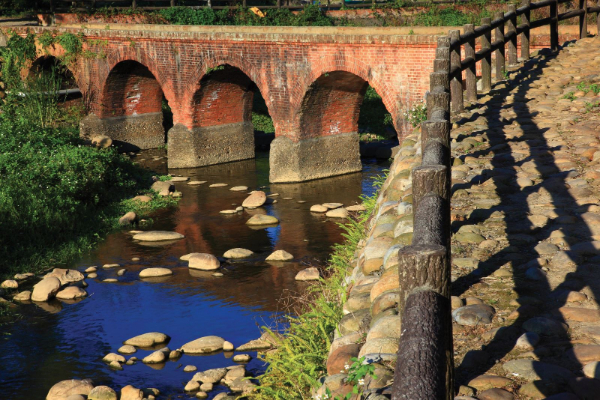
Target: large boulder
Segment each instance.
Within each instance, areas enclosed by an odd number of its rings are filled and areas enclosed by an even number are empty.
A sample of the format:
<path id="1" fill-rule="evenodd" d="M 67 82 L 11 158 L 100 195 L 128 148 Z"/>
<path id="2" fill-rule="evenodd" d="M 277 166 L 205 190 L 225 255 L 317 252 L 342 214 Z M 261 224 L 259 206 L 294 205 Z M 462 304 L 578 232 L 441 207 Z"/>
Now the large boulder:
<path id="1" fill-rule="evenodd" d="M 196 253 L 189 258 L 189 262 L 188 266 L 192 269 L 205 270 L 215 270 L 220 267 L 220 263 L 218 259 L 214 256 L 210 254 L 202 253 Z"/>
<path id="2" fill-rule="evenodd" d="M 60 281 L 61 285 L 65 285 L 69 283 L 81 281 L 84 279 L 84 275 L 80 272 L 76 270 L 70 269 L 66 269 L 56 268 L 44 277 L 48 277 L 52 276 L 58 278 Z"/>
<path id="3" fill-rule="evenodd" d="M 46 400 L 63 400 L 67 398 L 72 395 L 79 395 L 88 396 L 93 388 L 92 381 L 88 379 L 81 380 L 73 379 L 71 380 L 66 380 L 59 382 L 52 387 L 47 395 Z"/>
<path id="4" fill-rule="evenodd" d="M 45 278 L 34 286 L 31 298 L 31 300 L 36 301 L 44 302 L 49 300 L 54 297 L 61 287 L 61 283 L 59 279 L 53 276 Z"/>
<path id="5" fill-rule="evenodd" d="M 223 338 L 216 336 L 206 336 L 187 343 L 182 346 L 183 352 L 187 354 L 196 354 L 211 353 L 217 351 L 222 350 L 225 340 Z"/>

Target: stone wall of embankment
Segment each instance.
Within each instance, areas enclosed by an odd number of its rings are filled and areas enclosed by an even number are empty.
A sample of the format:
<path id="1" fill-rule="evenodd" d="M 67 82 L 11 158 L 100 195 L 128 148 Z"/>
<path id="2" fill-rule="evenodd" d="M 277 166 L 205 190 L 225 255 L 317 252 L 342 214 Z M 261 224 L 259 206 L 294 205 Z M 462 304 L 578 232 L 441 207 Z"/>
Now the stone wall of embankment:
<path id="1" fill-rule="evenodd" d="M 394 159 L 387 178 L 380 191 L 374 211 L 367 223 L 367 233 L 364 239 L 360 242 L 353 265 L 352 273 L 347 277 L 348 296 L 343 308 L 344 315 L 335 333 L 327 363 L 328 376 L 317 394 L 324 394 L 328 387 L 334 396 L 349 392 L 352 387 L 344 383 L 347 376 L 347 366 L 351 364 L 351 357 L 364 357 L 375 366 L 375 379 L 367 378 L 363 387 L 366 393 L 372 392 L 371 400 L 379 398 L 374 392 L 386 392 L 390 388 L 400 335 L 400 318 L 398 314 L 399 282 L 397 254 L 399 249 L 411 243 L 413 226 L 411 170 L 421 164 L 421 155 L 420 132 L 416 130 L 402 141 L 401 147 Z"/>

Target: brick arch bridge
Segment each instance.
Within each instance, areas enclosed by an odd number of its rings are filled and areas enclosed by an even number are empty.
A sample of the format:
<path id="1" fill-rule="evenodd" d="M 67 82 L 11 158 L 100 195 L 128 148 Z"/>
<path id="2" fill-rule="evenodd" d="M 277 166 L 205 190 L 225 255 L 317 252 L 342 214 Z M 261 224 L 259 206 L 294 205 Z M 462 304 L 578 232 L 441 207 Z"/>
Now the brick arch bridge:
<path id="1" fill-rule="evenodd" d="M 90 111 L 81 124 L 82 135 L 103 134 L 141 148 L 154 148 L 168 142 L 168 164 L 170 168 L 202 166 L 254 157 L 253 132 L 251 121 L 252 98 L 255 91 L 260 91 L 273 118 L 276 139 L 271 143 L 271 182 L 297 182 L 358 171 L 361 167 L 358 148 L 358 113 L 367 85 L 371 85 L 381 96 L 398 132 L 402 133 L 403 111 L 424 96 L 435 50 L 436 35 L 407 35 L 399 28 L 362 28 L 200 27 L 153 25 L 90 25 L 28 28 L 40 35 L 45 29 L 57 34 L 67 32 L 85 34 L 84 48 L 86 56 L 79 57 L 70 67 Z M 163 96 L 172 110 L 174 127 L 164 133 L 161 109 Z M 58 45 L 44 50 L 40 54 L 60 55 L 63 50 Z"/>

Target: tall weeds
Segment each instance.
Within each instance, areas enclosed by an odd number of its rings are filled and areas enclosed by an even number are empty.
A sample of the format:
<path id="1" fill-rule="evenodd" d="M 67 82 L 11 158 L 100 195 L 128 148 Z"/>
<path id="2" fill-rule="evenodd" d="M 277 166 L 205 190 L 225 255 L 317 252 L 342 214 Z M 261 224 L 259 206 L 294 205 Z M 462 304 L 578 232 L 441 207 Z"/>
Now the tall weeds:
<path id="1" fill-rule="evenodd" d="M 343 315 L 342 306 L 346 299 L 346 291 L 345 280 L 352 268 L 352 261 L 359 242 L 364 237 L 366 221 L 374 210 L 378 193 L 363 198 L 363 203 L 367 209 L 356 218 L 340 225 L 344 230 L 344 243 L 335 245 L 327 267 L 328 278 L 311 287 L 308 297 L 313 300 L 305 305 L 303 312 L 297 317 L 288 317 L 289 327 L 283 336 L 277 339 L 277 350 L 259 355 L 268 365 L 266 372 L 259 378 L 260 384 L 256 392 L 248 397 L 257 400 L 301 400 L 310 399 L 312 390 L 320 386 L 319 379 L 326 374 L 326 361 L 335 330 Z M 374 184 L 379 187 L 386 178 L 376 180 Z M 263 328 L 268 332 L 273 333 L 269 328 Z M 270 336 L 277 338 L 276 334 Z"/>

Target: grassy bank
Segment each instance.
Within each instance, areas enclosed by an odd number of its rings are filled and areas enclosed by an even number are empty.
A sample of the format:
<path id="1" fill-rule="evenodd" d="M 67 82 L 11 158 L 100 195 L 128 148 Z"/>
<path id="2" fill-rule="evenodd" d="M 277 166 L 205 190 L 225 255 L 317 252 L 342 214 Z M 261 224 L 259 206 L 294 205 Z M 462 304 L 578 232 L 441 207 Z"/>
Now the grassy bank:
<path id="1" fill-rule="evenodd" d="M 277 350 L 259 355 L 268 365 L 266 373 L 259 377 L 260 384 L 257 391 L 247 397 L 257 400 L 300 400 L 312 398 L 311 390 L 320 387 L 319 379 L 326 374 L 326 363 L 330 345 L 336 328 L 343 315 L 342 308 L 348 289 L 344 284 L 345 279 L 352 270 L 352 260 L 360 240 L 364 237 L 366 222 L 374 209 L 378 192 L 363 198 L 363 204 L 368 208 L 355 219 L 340 225 L 344 230 L 345 242 L 335 246 L 327 266 L 322 273 L 326 278 L 311 287 L 300 305 L 301 311 L 297 317 L 287 317 L 290 326 L 277 344 Z M 386 178 L 382 175 L 374 184 L 379 187 Z"/>
<path id="2" fill-rule="evenodd" d="M 100 149 L 86 145 L 79 137 L 78 126 L 80 112 L 62 104 L 58 91 L 61 87 L 60 68 L 29 78 L 24 83 L 18 74 L 21 66 L 30 55 L 28 39 L 10 38 L 8 48 L 2 49 L 2 82 L 6 88 L 6 96 L 0 107 L 0 244 L 0 258 L 4 261 L 0 270 L 0 280 L 20 272 L 36 272 L 51 266 L 57 266 L 88 250 L 107 233 L 117 228 L 119 216 L 132 210 L 142 217 L 149 215 L 153 210 L 174 204 L 176 200 L 159 198 L 150 193 L 151 173 L 133 164 L 128 157 L 119 154 L 115 148 Z M 154 198 L 148 203 L 127 200 L 138 194 L 150 194 Z"/>

